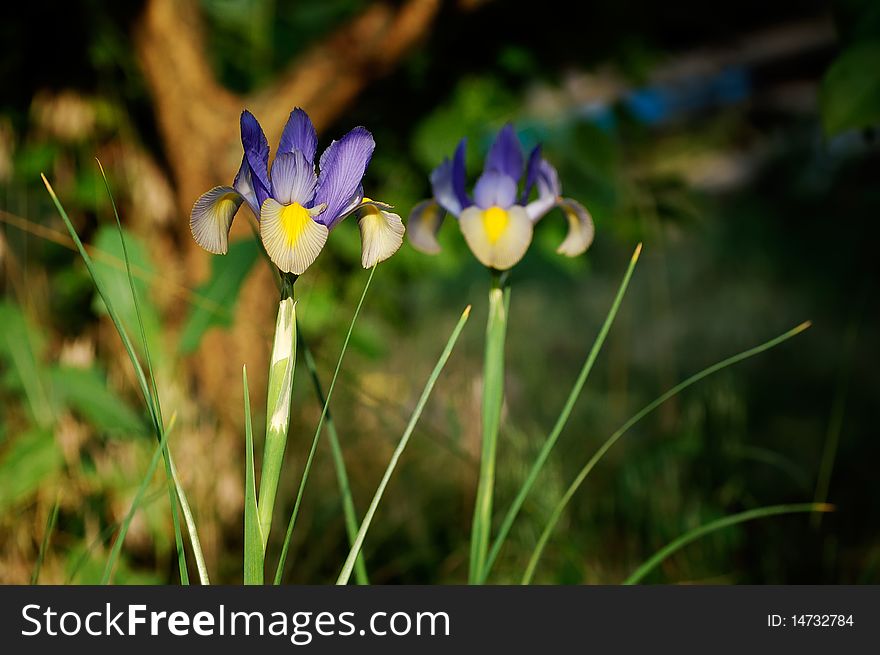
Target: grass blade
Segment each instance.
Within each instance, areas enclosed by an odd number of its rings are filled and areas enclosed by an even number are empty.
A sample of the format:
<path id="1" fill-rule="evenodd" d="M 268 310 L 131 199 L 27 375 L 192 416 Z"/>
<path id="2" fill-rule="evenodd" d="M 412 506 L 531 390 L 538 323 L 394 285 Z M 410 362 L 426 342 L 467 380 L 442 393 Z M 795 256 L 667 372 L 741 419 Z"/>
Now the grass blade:
<path id="1" fill-rule="evenodd" d="M 351 321 L 338 358 L 326 399 L 323 404 L 322 412 L 318 422 L 311 446 L 305 464 L 293 509 L 289 520 L 285 539 L 277 566 L 274 581 L 274 585 L 280 585 L 283 575 L 283 571 L 297 517 L 312 464 L 317 448 L 327 412 L 346 351 L 357 319 L 376 270 L 377 265 L 373 265 L 361 296 L 357 305 Z"/>
<path id="2" fill-rule="evenodd" d="M 84 262 L 99 296 L 106 306 L 108 313 L 121 340 L 134 369 L 136 378 L 145 402 L 150 413 L 157 439 L 161 440 L 166 431 L 158 418 L 150 386 L 132 343 L 117 311 L 110 300 L 97 275 L 92 261 L 72 223 L 45 175 L 41 174 L 41 178 L 78 251 Z M 177 503 L 172 489 L 169 494 L 181 579 L 182 584 L 189 584 L 188 574 L 177 512 Z M 169 480 L 172 478 L 168 459 L 165 456 L 166 474 Z M 131 281 L 130 263 L 126 261 L 128 276 Z"/>
<path id="3" fill-rule="evenodd" d="M 498 556 L 506 538 L 526 499 L 566 424 L 602 347 L 622 302 L 642 249 L 642 244 L 638 244 L 609 311 L 577 379 L 553 428 L 544 443 L 526 478 L 504 518 L 487 557 L 479 583 L 485 582 Z"/>
<path id="4" fill-rule="evenodd" d="M 154 452 L 146 473 L 138 489 L 130 507 L 122 523 L 112 546 L 110 555 L 106 564 L 101 584 L 110 584 L 113 570 L 120 554 L 122 545 L 132 520 L 141 503 L 144 494 L 155 473 L 160 457 L 165 450 L 169 431 L 165 431 Z"/>
<path id="5" fill-rule="evenodd" d="M 640 410 L 629 419 L 603 443 L 593 456 L 581 470 L 551 513 L 549 520 L 534 549 L 522 579 L 522 584 L 529 584 L 534 574 L 538 562 L 553 530 L 568 503 L 597 463 L 619 438 L 642 419 L 668 400 L 695 383 L 721 370 L 772 348 L 799 334 L 811 326 L 808 321 L 766 342 L 716 363 L 698 372 L 662 394 Z"/>
<path id="6" fill-rule="evenodd" d="M 435 366 L 426 384 L 401 438 L 394 452 L 367 511 L 357 535 L 337 580 L 337 585 L 344 585 L 348 583 L 356 560 L 386 487 L 418 421 L 436 382 L 450 355 L 469 316 L 471 308 L 469 304 L 465 309 L 462 314 Z"/>
<path id="7" fill-rule="evenodd" d="M 47 521 L 34 569 L 30 581 L 30 585 L 37 585 L 40 572 L 57 519 L 60 505 L 59 500 L 57 496 Z"/>
<path id="8" fill-rule="evenodd" d="M 131 267 L 131 263 L 119 214 L 111 188 L 100 160 L 96 160 L 110 200 L 123 250 L 123 258 L 141 339 L 150 385 L 151 413 L 156 430 L 157 439 L 160 438 L 164 424 L 161 408 L 161 404 L 138 295 Z M 202 585 L 210 584 L 207 569 L 192 513 L 171 455 L 170 448 L 166 445 L 163 455 L 166 475 L 172 482 L 186 525 Z M 175 500 L 173 495 L 170 500 L 172 508 L 172 519 L 178 555 L 178 562 L 182 579 L 188 581 L 181 529 Z"/>
<path id="9" fill-rule="evenodd" d="M 262 585 L 264 581 L 263 541 L 259 519 L 256 492 L 253 437 L 249 393 L 246 366 L 243 366 L 242 372 L 244 395 L 245 425 L 246 437 L 246 463 L 244 525 L 244 585 Z"/>
<path id="10" fill-rule="evenodd" d="M 834 510 L 833 506 L 825 503 L 805 503 L 801 504 L 788 504 L 769 506 L 746 511 L 712 521 L 687 532 L 671 542 L 657 552 L 636 569 L 622 584 L 631 585 L 637 584 L 648 574 L 667 558 L 688 544 L 710 533 L 739 524 L 757 519 L 786 514 L 801 513 L 830 512 Z"/>
<path id="11" fill-rule="evenodd" d="M 489 307 L 486 331 L 481 415 L 482 419 L 482 438 L 479 479 L 473 515 L 470 549 L 469 583 L 475 584 L 484 578 L 483 571 L 488 549 L 491 529 L 497 445 L 504 395 L 504 355 L 510 296 L 510 287 L 504 282 L 501 274 L 494 271 L 489 296 Z"/>
<path id="12" fill-rule="evenodd" d="M 328 407 L 325 421 L 328 439 L 342 502 L 346 530 L 350 546 L 354 544 L 357 533 L 360 527 L 352 495 L 344 457 L 332 415 Z M 316 365 L 313 355 L 297 324 L 297 335 L 308 371 L 319 403 L 323 406 L 326 402 Z M 358 585 L 368 585 L 369 581 L 364 557 L 362 551 L 357 558 L 354 571 L 356 581 Z"/>

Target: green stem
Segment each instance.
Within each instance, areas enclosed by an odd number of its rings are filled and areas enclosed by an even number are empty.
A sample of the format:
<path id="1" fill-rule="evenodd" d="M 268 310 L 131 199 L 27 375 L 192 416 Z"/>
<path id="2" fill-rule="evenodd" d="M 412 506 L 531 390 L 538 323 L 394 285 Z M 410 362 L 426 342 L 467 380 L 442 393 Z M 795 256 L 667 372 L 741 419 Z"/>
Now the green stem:
<path id="1" fill-rule="evenodd" d="M 292 297 L 292 283 L 285 277 L 278 314 L 270 367 L 267 401 L 266 429 L 258 503 L 258 511 L 264 559 L 272 521 L 274 507 L 290 422 L 290 409 L 296 350 L 295 325 L 295 302 Z"/>
<path id="2" fill-rule="evenodd" d="M 450 355 L 459 336 L 468 319 L 471 308 L 469 304 L 465 309 L 460 318 L 436 364 L 426 384 L 405 430 L 392 456 L 365 515 L 360 528 L 337 580 L 337 585 L 347 585 L 355 564 L 356 559 L 361 550 L 365 538 L 388 483 L 419 419 L 435 384 Z"/>
<path id="3" fill-rule="evenodd" d="M 582 469 L 554 508 L 546 525 L 533 551 L 522 579 L 522 584 L 529 584 L 548 540 L 567 505 L 595 466 L 608 450 L 632 427 L 668 400 L 695 383 L 723 369 L 777 346 L 807 329 L 812 324 L 808 321 L 764 343 L 709 366 L 669 389 L 640 410 L 628 420 L 606 440 Z"/>
<path id="4" fill-rule="evenodd" d="M 485 582 L 498 556 L 507 536 L 527 497 L 566 424 L 602 347 L 624 297 L 643 246 L 639 243 L 633 254 L 616 296 L 578 377 L 554 426 L 543 445 L 515 499 L 506 514 L 483 567 L 480 583 Z"/>
<path id="5" fill-rule="evenodd" d="M 322 412 L 320 416 L 303 471 L 294 506 L 289 521 L 273 584 L 279 585 L 282 579 L 284 566 L 296 521 L 306 485 L 317 448 L 325 419 L 346 351 L 357 319 L 376 270 L 374 265 L 370 272 L 368 279 L 356 308 L 341 349 L 330 385 L 327 398 L 323 404 Z"/>
<path id="6" fill-rule="evenodd" d="M 355 539 L 360 527 L 352 495 L 344 457 L 333 418 L 328 408 L 326 414 L 325 423 L 332 457 L 342 501 L 346 530 L 350 547 L 354 544 Z M 319 403 L 323 406 L 327 404 L 313 355 L 297 324 L 297 336 L 312 383 Z M 369 581 L 363 553 L 359 553 L 355 565 L 355 578 L 358 585 L 368 585 Z"/>
<path id="7" fill-rule="evenodd" d="M 627 585 L 633 585 L 638 583 L 649 573 L 667 558 L 688 544 L 710 533 L 748 521 L 773 516 L 796 513 L 821 513 L 833 511 L 833 506 L 823 503 L 803 503 L 771 506 L 750 510 L 718 519 L 696 528 L 682 535 L 661 549 L 636 569 L 622 584 Z"/>
<path id="8" fill-rule="evenodd" d="M 489 543 L 491 526 L 498 434 L 500 425 L 504 394 L 504 353 L 510 290 L 502 274 L 494 270 L 489 295 L 489 307 L 487 324 L 484 363 L 482 409 L 482 444 L 479 479 L 473 516 L 470 557 L 469 583 L 474 584 L 482 581 Z"/>

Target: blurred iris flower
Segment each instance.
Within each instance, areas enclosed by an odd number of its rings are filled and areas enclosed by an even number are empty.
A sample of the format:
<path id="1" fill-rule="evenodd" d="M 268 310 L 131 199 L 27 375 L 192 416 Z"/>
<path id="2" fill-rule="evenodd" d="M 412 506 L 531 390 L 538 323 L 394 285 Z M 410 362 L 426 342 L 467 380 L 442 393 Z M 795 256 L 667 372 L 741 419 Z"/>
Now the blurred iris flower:
<path id="1" fill-rule="evenodd" d="M 584 253 L 593 240 L 594 226 L 589 212 L 577 201 L 561 197 L 561 187 L 556 169 L 541 156 L 541 145 L 535 147 L 525 162 L 521 145 L 511 124 L 506 124 L 498 134 L 488 153 L 483 172 L 473 188 L 473 200 L 466 192 L 465 154 L 466 140 L 461 140 L 451 161 L 447 158 L 430 174 L 433 198 L 420 203 L 412 210 L 407 229 L 411 245 L 424 252 L 435 255 L 441 249 L 436 237 L 447 212 L 458 218 L 459 225 L 469 247 L 480 262 L 491 269 L 507 270 L 521 260 L 532 240 L 533 226 L 554 207 L 561 208 L 568 220 L 569 232 L 556 251 L 571 258 Z M 534 188 L 536 197 L 530 200 Z"/>
<path id="2" fill-rule="evenodd" d="M 281 271 L 300 275 L 314 262 L 324 246 L 330 232 L 347 216 L 357 213 L 362 240 L 362 264 L 366 269 L 390 257 L 402 244 L 404 227 L 399 216 L 389 211 L 389 206 L 364 197 L 362 180 L 375 147 L 372 135 L 364 127 L 356 127 L 328 147 L 319 158 L 319 173 L 314 172 L 318 137 L 308 114 L 296 107 L 291 113 L 282 135 L 270 173 L 268 141 L 257 119 L 246 109 L 241 116 L 241 137 L 244 153 L 240 168 L 231 186 L 217 186 L 204 194 L 194 203 L 190 220 L 193 237 L 200 246 L 214 254 L 226 254 L 228 247 L 228 235 L 234 216 L 245 201 L 258 219 L 261 239 L 269 256 Z"/>

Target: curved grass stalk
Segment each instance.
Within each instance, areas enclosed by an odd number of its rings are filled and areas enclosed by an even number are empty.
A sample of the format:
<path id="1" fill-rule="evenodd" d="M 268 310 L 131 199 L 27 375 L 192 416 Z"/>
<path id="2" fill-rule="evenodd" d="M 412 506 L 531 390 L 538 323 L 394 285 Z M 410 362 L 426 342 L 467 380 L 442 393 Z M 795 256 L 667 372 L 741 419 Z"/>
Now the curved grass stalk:
<path id="1" fill-rule="evenodd" d="M 165 430 L 154 452 L 146 473 L 140 484 L 132 503 L 121 525 L 114 542 L 102 576 L 101 584 L 109 584 L 112 579 L 113 570 L 120 554 L 122 545 L 132 520 L 141 503 L 144 494 L 157 468 L 160 457 L 165 451 L 170 430 Z"/>
<path id="2" fill-rule="evenodd" d="M 336 582 L 337 585 L 344 585 L 348 583 L 365 538 L 388 483 L 419 419 L 434 386 L 452 351 L 469 316 L 471 308 L 469 304 L 464 310 L 459 320 L 437 362 L 426 384 L 405 430 L 391 458 L 368 509 L 349 553 Z"/>
<path id="3" fill-rule="evenodd" d="M 622 584 L 627 585 L 637 584 L 648 574 L 666 559 L 685 546 L 698 539 L 713 532 L 729 527 L 757 519 L 780 515 L 798 513 L 819 513 L 830 512 L 834 510 L 834 506 L 824 503 L 804 503 L 800 504 L 784 504 L 753 509 L 712 521 L 687 532 L 663 547 L 636 569 Z"/>
<path id="4" fill-rule="evenodd" d="M 469 584 L 475 584 L 484 579 L 483 571 L 487 555 L 491 530 L 498 434 L 500 426 L 504 394 L 504 355 L 510 296 L 510 288 L 505 281 L 506 276 L 494 270 L 489 295 L 489 307 L 486 331 L 481 415 L 482 419 L 482 441 L 479 478 L 472 523 L 469 570 Z"/>
<path id="5" fill-rule="evenodd" d="M 602 347 L 623 299 L 642 249 L 642 244 L 638 244 L 632 256 L 627 270 L 609 311 L 575 383 L 551 432 L 546 439 L 525 480 L 505 516 L 486 559 L 479 582 L 484 584 L 488 577 L 513 524 L 566 424 Z"/>
<path id="6" fill-rule="evenodd" d="M 99 280 L 90 257 L 64 208 L 45 175 L 41 173 L 41 178 L 78 251 L 84 262 L 99 296 L 103 302 L 132 364 L 138 384 L 150 414 L 155 433 L 159 442 L 167 432 L 157 412 L 156 405 L 158 398 L 154 401 L 152 391 L 131 340 L 117 312 Z M 181 580 L 182 584 L 189 584 L 189 579 L 179 520 L 177 503 L 173 489 L 169 488 L 169 497 Z M 163 449 L 167 479 L 172 480 L 168 459 Z M 125 248 L 124 238 L 123 245 L 129 279 L 131 283 L 131 271 Z M 137 298 L 135 294 L 134 300 L 137 307 Z M 142 332 L 143 325 L 139 318 Z"/>
<path id="7" fill-rule="evenodd" d="M 274 581 L 275 586 L 280 584 L 283 576 L 283 571 L 297 517 L 312 464 L 317 448 L 327 412 L 341 367 L 354 327 L 377 267 L 373 265 L 349 326 L 334 372 L 312 442 L 305 464 L 293 509 L 289 520 L 285 539 L 277 566 Z"/>
<path id="8" fill-rule="evenodd" d="M 244 400 L 246 443 L 246 461 L 245 484 L 243 581 L 245 585 L 262 585 L 264 581 L 264 564 L 263 541 L 259 519 L 256 492 L 254 461 L 253 435 L 249 391 L 246 366 L 243 366 L 242 373 Z"/>
<path id="9" fill-rule="evenodd" d="M 710 366 L 693 375 L 667 391 L 645 406 L 629 419 L 603 443 L 593 456 L 581 470 L 555 507 L 534 549 L 520 584 L 530 584 L 539 560 L 552 532 L 566 507 L 583 482 L 604 454 L 632 427 L 662 404 L 693 384 L 725 368 L 763 352 L 784 342 L 809 328 L 811 323 L 807 321 L 777 337 L 757 346 L 737 354 Z"/>
<path id="10" fill-rule="evenodd" d="M 353 545 L 360 527 L 352 495 L 345 461 L 338 435 L 332 415 L 328 407 L 325 422 L 330 449 L 342 502 L 345 524 L 349 545 Z M 318 375 L 317 367 L 312 353 L 297 324 L 297 337 L 300 343 L 307 370 L 313 383 L 314 390 L 319 403 L 324 406 L 327 401 Z M 357 585 L 369 585 L 369 580 L 362 551 L 358 556 L 354 571 Z"/>

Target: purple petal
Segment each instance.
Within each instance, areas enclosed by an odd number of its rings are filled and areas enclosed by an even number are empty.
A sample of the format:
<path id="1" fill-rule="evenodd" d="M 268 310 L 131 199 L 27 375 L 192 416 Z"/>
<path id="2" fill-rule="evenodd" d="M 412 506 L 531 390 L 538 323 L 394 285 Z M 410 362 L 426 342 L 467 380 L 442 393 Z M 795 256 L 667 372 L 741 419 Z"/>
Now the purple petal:
<path id="1" fill-rule="evenodd" d="M 538 221 L 558 203 L 561 192 L 561 187 L 556 169 L 545 159 L 541 159 L 537 167 L 538 171 L 536 181 L 538 192 L 538 198 L 527 205 L 526 209 L 533 222 Z"/>
<path id="2" fill-rule="evenodd" d="M 258 121 L 248 110 L 244 110 L 241 115 L 241 136 L 245 157 L 250 168 L 251 180 L 258 206 L 262 205 L 263 201 L 271 194 L 268 171 L 269 145 L 264 133 Z"/>
<path id="3" fill-rule="evenodd" d="M 464 209 L 472 204 L 465 190 L 466 174 L 465 166 L 466 144 L 466 139 L 462 138 L 458 145 L 452 160 L 445 159 L 431 174 L 432 193 L 437 202 L 448 212 L 457 216 Z"/>
<path id="4" fill-rule="evenodd" d="M 537 145 L 531 152 L 526 167 L 526 177 L 521 199 L 520 204 L 525 205 L 528 200 L 530 194 L 533 186 L 537 178 L 539 164 L 541 160 L 541 145 Z"/>
<path id="5" fill-rule="evenodd" d="M 271 174 L 273 197 L 280 203 L 284 205 L 295 203 L 305 206 L 311 201 L 314 195 L 316 178 L 313 165 L 300 150 L 291 152 L 277 155 L 273 163 Z"/>
<path id="6" fill-rule="evenodd" d="M 508 123 L 501 129 L 489 151 L 484 168 L 484 172 L 496 171 L 504 174 L 513 179 L 515 183 L 518 183 L 522 175 L 524 163 L 521 146 L 512 124 Z"/>
<path id="7" fill-rule="evenodd" d="M 259 220 L 260 210 L 260 205 L 258 204 L 251 174 L 251 170 L 247 160 L 247 156 L 243 155 L 239 171 L 234 178 L 233 187 L 245 200 L 255 215 Z"/>
<path id="8" fill-rule="evenodd" d="M 315 206 L 326 203 L 326 208 L 315 220 L 331 228 L 335 220 L 342 212 L 358 190 L 375 147 L 375 142 L 369 131 L 362 127 L 357 127 L 329 146 L 320 157 L 320 170 L 314 202 Z"/>
<path id="9" fill-rule="evenodd" d="M 516 181 L 507 175 L 496 171 L 488 171 L 481 176 L 474 187 L 474 199 L 477 205 L 483 209 L 495 206 L 507 209 L 516 203 Z"/>
<path id="10" fill-rule="evenodd" d="M 292 111 L 282 134 L 279 145 L 278 154 L 290 153 L 296 150 L 301 151 L 308 162 L 314 162 L 317 148 L 317 137 L 315 129 L 309 117 L 304 110 L 298 107 Z"/>

